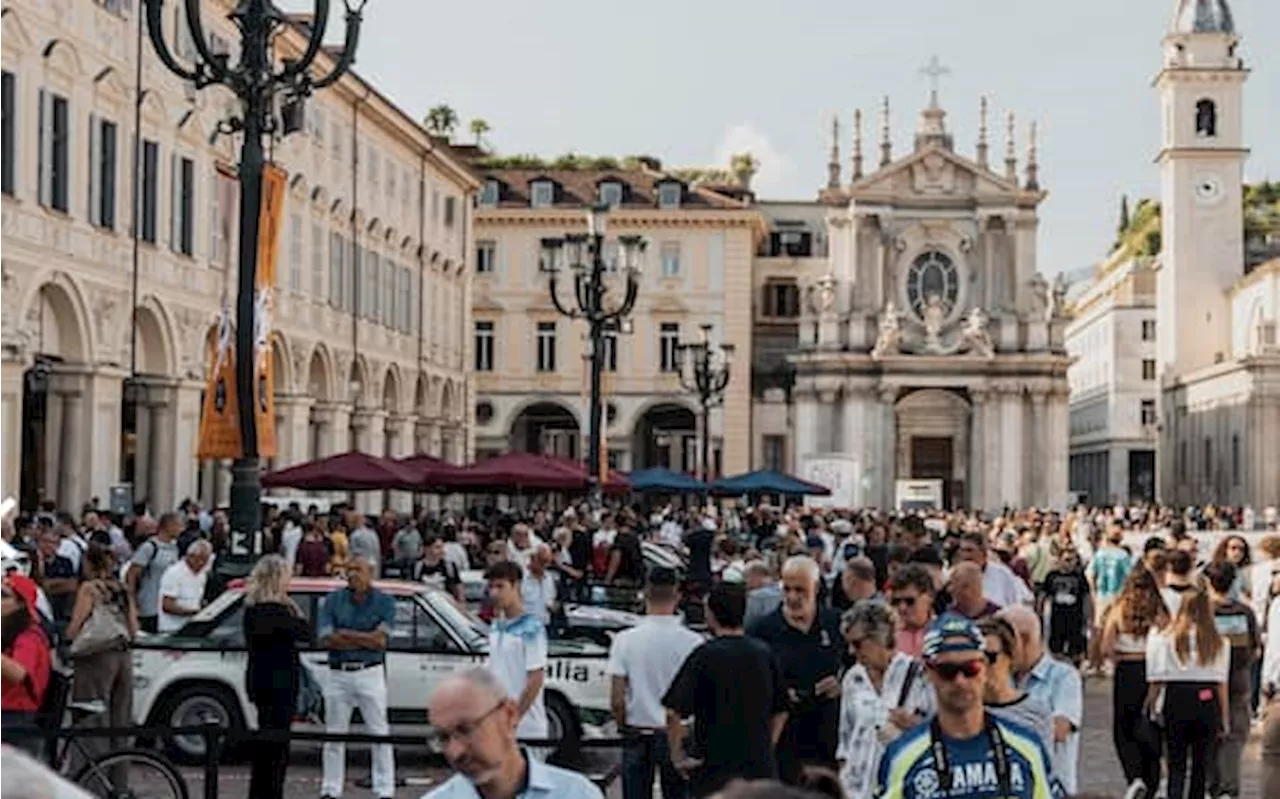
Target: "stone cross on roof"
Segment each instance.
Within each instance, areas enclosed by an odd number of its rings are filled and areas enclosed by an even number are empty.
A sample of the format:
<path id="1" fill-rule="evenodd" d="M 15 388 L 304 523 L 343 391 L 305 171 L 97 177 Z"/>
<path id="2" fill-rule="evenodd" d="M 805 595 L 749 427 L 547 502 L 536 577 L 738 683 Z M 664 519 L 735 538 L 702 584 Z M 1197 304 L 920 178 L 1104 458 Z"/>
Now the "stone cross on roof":
<path id="1" fill-rule="evenodd" d="M 926 66 L 919 71 L 919 73 L 929 78 L 931 83 L 930 100 L 930 107 L 935 108 L 938 106 L 938 96 L 940 80 L 943 77 L 951 74 L 951 70 L 943 65 L 935 54 Z"/>

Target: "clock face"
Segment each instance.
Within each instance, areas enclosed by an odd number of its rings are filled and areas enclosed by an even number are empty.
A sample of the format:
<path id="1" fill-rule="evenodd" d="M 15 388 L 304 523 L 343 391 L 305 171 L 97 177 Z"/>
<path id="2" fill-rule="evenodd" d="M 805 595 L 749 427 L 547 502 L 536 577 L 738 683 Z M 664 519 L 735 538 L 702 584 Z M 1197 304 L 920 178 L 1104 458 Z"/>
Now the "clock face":
<path id="1" fill-rule="evenodd" d="M 1218 176 L 1210 173 L 1202 173 L 1196 177 L 1195 188 L 1195 199 L 1202 205 L 1215 205 L 1224 197 L 1223 181 Z"/>

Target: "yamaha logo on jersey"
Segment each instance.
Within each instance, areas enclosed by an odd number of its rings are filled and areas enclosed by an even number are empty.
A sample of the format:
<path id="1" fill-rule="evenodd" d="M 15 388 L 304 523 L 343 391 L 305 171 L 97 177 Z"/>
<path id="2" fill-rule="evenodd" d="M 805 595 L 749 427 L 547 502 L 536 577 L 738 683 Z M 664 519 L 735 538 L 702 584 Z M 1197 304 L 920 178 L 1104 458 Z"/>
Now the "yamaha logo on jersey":
<path id="1" fill-rule="evenodd" d="M 919 770 L 912 780 L 912 799 L 946 799 L 952 797 L 985 796 L 989 791 L 994 798 L 1000 794 L 999 784 L 994 763 L 990 761 L 952 766 L 952 778 L 950 790 L 944 790 L 935 769 L 928 767 Z M 1025 787 L 1025 778 L 1022 765 L 1014 761 L 1011 765 L 1010 779 L 1013 796 L 1019 796 Z"/>

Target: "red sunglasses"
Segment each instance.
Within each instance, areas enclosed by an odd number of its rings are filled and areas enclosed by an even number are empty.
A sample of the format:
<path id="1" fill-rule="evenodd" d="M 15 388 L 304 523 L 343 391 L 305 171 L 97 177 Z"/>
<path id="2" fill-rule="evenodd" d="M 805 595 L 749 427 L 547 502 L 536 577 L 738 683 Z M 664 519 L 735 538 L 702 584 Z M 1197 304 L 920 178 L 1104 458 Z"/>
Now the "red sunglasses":
<path id="1" fill-rule="evenodd" d="M 953 681 L 961 674 L 970 679 L 976 678 L 982 670 L 983 660 L 976 659 L 958 663 L 938 663 L 932 664 L 928 667 L 945 680 Z"/>

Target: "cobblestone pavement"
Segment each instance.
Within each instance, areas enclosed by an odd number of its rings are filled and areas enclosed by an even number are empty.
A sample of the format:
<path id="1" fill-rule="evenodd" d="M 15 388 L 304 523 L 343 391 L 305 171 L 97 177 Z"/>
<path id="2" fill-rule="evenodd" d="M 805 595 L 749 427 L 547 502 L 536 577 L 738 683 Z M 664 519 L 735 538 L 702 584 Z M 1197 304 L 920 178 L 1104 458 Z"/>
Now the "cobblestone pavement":
<path id="1" fill-rule="evenodd" d="M 1080 789 L 1093 794 L 1121 799 L 1125 785 L 1111 739 L 1111 683 L 1105 680 L 1091 680 L 1086 684 L 1085 707 L 1085 732 L 1082 740 L 1080 762 Z M 416 799 L 429 790 L 432 784 L 448 776 L 446 772 L 434 767 L 419 753 L 407 749 L 397 752 L 397 775 L 407 782 L 397 789 L 396 799 Z M 286 793 L 287 799 L 318 799 L 320 783 L 319 746 L 297 747 L 289 770 Z M 349 747 L 347 799 L 372 799 L 368 787 L 359 787 L 357 782 L 368 777 L 368 754 L 357 747 Z M 220 799 L 247 799 L 248 769 L 246 765 L 232 765 L 221 768 L 217 794 Z M 1244 785 L 1241 799 L 1260 799 L 1260 755 L 1258 738 L 1255 734 L 1246 752 L 1243 770 Z M 183 768 L 192 799 L 202 799 L 204 788 L 203 771 L 198 768 Z M 602 772 L 614 759 L 602 752 L 593 757 L 592 765 Z M 616 781 L 609 792 L 609 797 L 620 797 L 620 787 Z"/>

